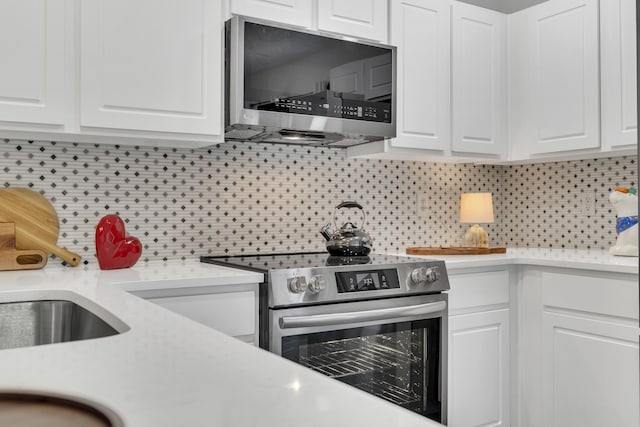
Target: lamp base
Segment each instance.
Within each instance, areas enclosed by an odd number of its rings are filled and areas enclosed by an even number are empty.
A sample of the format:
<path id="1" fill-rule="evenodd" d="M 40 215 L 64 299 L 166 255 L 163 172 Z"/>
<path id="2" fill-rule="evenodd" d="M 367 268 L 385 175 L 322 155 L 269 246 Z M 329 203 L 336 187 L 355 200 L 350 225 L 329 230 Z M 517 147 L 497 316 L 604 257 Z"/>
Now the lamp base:
<path id="1" fill-rule="evenodd" d="M 489 248 L 489 237 L 487 232 L 481 227 L 477 223 L 468 229 L 465 235 L 464 242 L 464 246 L 469 247 Z"/>

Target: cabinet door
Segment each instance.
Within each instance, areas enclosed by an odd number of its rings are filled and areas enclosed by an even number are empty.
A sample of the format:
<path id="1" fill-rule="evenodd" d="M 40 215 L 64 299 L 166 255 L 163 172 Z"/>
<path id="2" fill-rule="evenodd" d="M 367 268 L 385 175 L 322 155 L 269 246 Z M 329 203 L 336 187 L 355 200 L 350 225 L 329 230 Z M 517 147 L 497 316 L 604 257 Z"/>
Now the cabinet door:
<path id="1" fill-rule="evenodd" d="M 527 54 L 531 56 L 531 78 L 523 82 L 529 89 L 532 103 L 528 114 L 533 123 L 533 131 L 529 138 L 529 153 L 543 153 L 594 148 L 600 147 L 599 122 L 598 0 L 551 0 L 527 10 L 529 42 Z"/>
<path id="2" fill-rule="evenodd" d="M 318 24 L 318 29 L 335 33 L 387 43 L 388 35 L 388 8 L 387 0 L 320 0 L 317 2 Z"/>
<path id="3" fill-rule="evenodd" d="M 624 146 L 635 147 L 637 143 L 637 91 L 636 68 L 636 0 L 606 0 L 601 3 L 600 16 L 601 51 L 602 146 L 605 150 Z"/>
<path id="4" fill-rule="evenodd" d="M 572 315 L 556 313 L 543 313 L 543 349 L 542 374 L 543 390 L 542 426 L 569 426 L 592 427 L 612 426 L 621 427 L 637 427 L 640 423 L 638 399 L 639 394 L 638 343 L 638 328 L 601 320 L 587 319 Z"/>
<path id="5" fill-rule="evenodd" d="M 390 93 L 392 93 L 393 75 L 392 59 L 390 55 L 380 55 L 380 56 L 369 58 L 364 61 L 363 74 L 364 97 L 368 100 L 379 100 L 388 98 Z"/>
<path id="6" fill-rule="evenodd" d="M 147 298 L 147 300 L 190 319 L 231 336 L 247 341 L 257 343 L 257 311 L 256 292 L 230 292 L 196 295 L 189 295 L 155 298 Z"/>
<path id="7" fill-rule="evenodd" d="M 329 70 L 330 86 L 332 90 L 345 93 L 363 93 L 364 60 L 360 60 L 342 64 Z"/>
<path id="8" fill-rule="evenodd" d="M 81 6 L 81 50 L 80 54 L 81 88 L 80 126 L 198 134 L 217 135 L 221 134 L 222 112 L 221 103 L 222 85 L 222 5 L 216 0 L 185 0 L 178 2 L 159 2 L 152 0 L 83 0 Z"/>
<path id="9" fill-rule="evenodd" d="M 445 150 L 450 148 L 451 123 L 450 72 L 450 6 L 448 0 L 399 0 L 391 2 L 391 44 L 398 46 L 397 79 L 397 137 L 390 142 L 392 146 L 397 147 L 436 150 Z"/>
<path id="10" fill-rule="evenodd" d="M 509 309 L 499 310 L 452 316 L 449 319 L 448 426 L 455 427 L 505 426 L 510 424 L 510 409 L 509 383 L 510 379 L 509 324 Z"/>
<path id="11" fill-rule="evenodd" d="M 0 68 L 0 121 L 63 125 L 65 101 L 65 11 L 62 3 L 54 0 L 5 0 L 0 3 L 0 57 L 2 61 Z"/>
<path id="12" fill-rule="evenodd" d="M 231 0 L 230 5 L 230 12 L 233 14 L 246 16 L 268 20 L 306 28 L 312 27 L 312 17 L 313 13 L 312 0 Z"/>
<path id="13" fill-rule="evenodd" d="M 507 105 L 507 32 L 507 15 L 464 3 L 454 2 L 452 9 L 452 113 L 452 151 L 501 155 L 506 154 L 507 132 L 506 111 Z"/>
<path id="14" fill-rule="evenodd" d="M 392 64 L 390 55 L 381 55 L 379 56 L 365 59 L 344 64 L 330 70 L 330 86 L 333 90 L 346 93 L 363 93 L 365 99 L 374 101 L 387 98 L 391 92 L 391 87 L 393 80 L 393 75 Z"/>

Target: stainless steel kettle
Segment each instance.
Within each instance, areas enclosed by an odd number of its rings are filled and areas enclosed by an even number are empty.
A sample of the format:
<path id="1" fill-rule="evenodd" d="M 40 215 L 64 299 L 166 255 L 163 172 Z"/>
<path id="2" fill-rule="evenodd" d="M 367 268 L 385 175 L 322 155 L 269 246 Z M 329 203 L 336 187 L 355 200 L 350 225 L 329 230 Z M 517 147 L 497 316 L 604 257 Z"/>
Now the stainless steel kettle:
<path id="1" fill-rule="evenodd" d="M 323 226 L 319 233 L 327 240 L 326 246 L 329 253 L 334 256 L 365 256 L 372 250 L 372 239 L 363 229 L 358 227 L 351 222 L 346 222 L 339 229 L 336 224 L 338 211 L 343 208 L 356 208 L 360 210 L 361 214 L 361 226 L 364 225 L 365 218 L 364 209 L 359 203 L 351 201 L 346 201 L 339 204 L 336 208 L 334 215 L 334 225 L 336 230 L 332 232 L 330 223 Z"/>

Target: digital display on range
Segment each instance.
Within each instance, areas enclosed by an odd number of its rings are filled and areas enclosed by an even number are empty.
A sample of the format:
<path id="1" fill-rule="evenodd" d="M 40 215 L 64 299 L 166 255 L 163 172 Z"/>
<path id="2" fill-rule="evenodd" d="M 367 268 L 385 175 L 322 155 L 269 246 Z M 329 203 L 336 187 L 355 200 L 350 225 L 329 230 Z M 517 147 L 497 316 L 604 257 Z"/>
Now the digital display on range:
<path id="1" fill-rule="evenodd" d="M 387 289 L 400 288 L 399 280 L 395 269 L 386 269 L 384 270 L 374 270 L 357 272 L 336 272 L 337 291 L 340 293 L 357 292 L 363 291 Z"/>

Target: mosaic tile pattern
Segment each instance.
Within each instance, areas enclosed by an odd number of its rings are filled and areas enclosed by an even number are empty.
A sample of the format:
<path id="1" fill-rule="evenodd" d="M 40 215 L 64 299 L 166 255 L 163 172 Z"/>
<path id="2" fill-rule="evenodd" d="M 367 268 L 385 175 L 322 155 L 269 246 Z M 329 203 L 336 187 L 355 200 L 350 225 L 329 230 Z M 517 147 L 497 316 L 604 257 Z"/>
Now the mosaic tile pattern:
<path id="1" fill-rule="evenodd" d="M 627 157 L 609 158 L 504 167 L 501 172 L 505 183 L 502 196 L 504 211 L 502 230 L 508 246 L 531 247 L 544 247 L 580 249 L 607 249 L 615 244 L 616 235 L 615 231 L 616 213 L 609 201 L 609 194 L 614 187 L 637 187 L 637 155 Z"/>
<path id="2" fill-rule="evenodd" d="M 582 248 L 609 248 L 615 239 L 615 218 L 607 199 L 610 187 L 637 185 L 636 157 L 631 157 L 517 166 L 488 166 L 349 159 L 344 150 L 252 143 L 232 143 L 197 150 L 8 140 L 0 141 L 0 185 L 29 187 L 44 194 L 53 204 L 61 221 L 59 244 L 79 253 L 86 263 L 95 263 L 94 233 L 96 224 L 103 215 L 114 213 L 125 219 L 128 233 L 139 238 L 143 245 L 143 260 L 191 259 L 203 255 L 324 250 L 324 241 L 317 231 L 334 217 L 334 206 L 345 200 L 356 200 L 364 206 L 366 215 L 365 229 L 374 237 L 374 250 L 401 252 L 408 246 L 460 245 L 467 226 L 458 223 L 459 195 L 463 192 L 493 192 L 496 222 L 486 227 L 494 245 Z M 596 215 L 588 216 L 576 204 L 585 191 L 596 192 Z M 418 215 L 417 200 L 425 196 L 428 208 L 424 217 Z M 341 210 L 338 223 L 359 218 Z"/>

